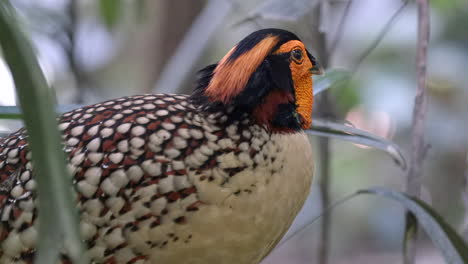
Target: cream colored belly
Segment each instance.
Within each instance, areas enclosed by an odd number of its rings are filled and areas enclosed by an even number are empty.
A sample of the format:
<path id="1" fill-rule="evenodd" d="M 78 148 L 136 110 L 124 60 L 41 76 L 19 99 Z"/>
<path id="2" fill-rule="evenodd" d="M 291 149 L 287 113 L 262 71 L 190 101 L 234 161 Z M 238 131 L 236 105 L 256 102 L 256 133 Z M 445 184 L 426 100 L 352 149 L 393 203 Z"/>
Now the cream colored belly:
<path id="1" fill-rule="evenodd" d="M 199 211 L 189 216 L 185 225 L 165 225 L 164 229 L 158 228 L 161 236 L 171 229 L 177 236 L 178 243 L 170 243 L 166 248 L 153 250 L 149 263 L 160 264 L 171 264 L 175 263 L 198 264 L 220 263 L 225 264 L 248 264 L 259 263 L 276 244 L 289 227 L 294 218 L 302 206 L 309 192 L 313 171 L 312 152 L 307 136 L 302 133 L 291 135 L 276 135 L 272 136 L 277 149 L 275 160 L 264 166 L 258 166 L 255 170 L 243 171 L 233 176 L 231 180 L 222 186 L 200 182 L 196 183 L 200 199 L 205 205 L 200 207 Z M 167 239 L 176 239 L 172 237 Z"/>

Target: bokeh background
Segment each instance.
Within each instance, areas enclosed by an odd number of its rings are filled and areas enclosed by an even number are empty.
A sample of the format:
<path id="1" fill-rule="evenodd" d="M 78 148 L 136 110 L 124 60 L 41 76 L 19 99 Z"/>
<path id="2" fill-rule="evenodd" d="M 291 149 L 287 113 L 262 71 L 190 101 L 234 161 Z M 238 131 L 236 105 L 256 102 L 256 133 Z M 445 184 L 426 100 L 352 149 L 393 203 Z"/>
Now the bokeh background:
<path id="1" fill-rule="evenodd" d="M 416 65 L 417 9 L 412 0 L 406 5 L 400 0 L 330 0 L 326 9 L 318 7 L 319 0 L 102 0 L 11 0 L 21 15 L 22 28 L 31 38 L 48 81 L 55 90 L 58 104 L 88 104 L 127 95 L 156 92 L 190 93 L 197 70 L 220 59 L 235 43 L 251 32 L 261 28 L 274 27 L 289 29 L 301 37 L 315 56 L 329 61 L 329 68 L 349 71 L 352 75 L 351 80 L 330 89 L 331 104 L 336 120 L 348 120 L 356 126 L 391 140 L 401 147 L 405 155 L 409 157 L 413 104 L 416 87 Z M 467 160 L 468 130 L 468 2 L 464 0 L 431 0 L 431 34 L 428 62 L 428 111 L 425 135 L 430 148 L 424 164 L 423 197 L 456 229 L 468 237 L 468 164 Z M 358 197 L 332 210 L 330 223 L 331 233 L 329 263 L 400 263 L 404 222 L 403 210 L 398 204 L 373 197 Z M 331 140 L 331 200 L 335 201 L 357 190 L 374 186 L 384 186 L 403 191 L 407 176 L 387 155 L 376 150 L 346 142 Z M 265 260 L 265 264 L 288 263 L 316 263 L 321 229 L 320 218 L 281 245 Z M 324 210 L 320 202 L 319 175 L 317 173 L 311 195 L 292 230 L 310 222 Z M 5 63 L 0 57 L 0 105 L 16 105 L 16 97 L 13 82 Z M 417 263 L 444 263 L 440 254 L 423 235 Z M 0 120 L 0 133 L 8 133 L 20 127 L 21 121 Z M 324 54 L 318 44 L 324 35 L 330 54 Z M 388 28 L 380 42 L 375 42 Z"/>

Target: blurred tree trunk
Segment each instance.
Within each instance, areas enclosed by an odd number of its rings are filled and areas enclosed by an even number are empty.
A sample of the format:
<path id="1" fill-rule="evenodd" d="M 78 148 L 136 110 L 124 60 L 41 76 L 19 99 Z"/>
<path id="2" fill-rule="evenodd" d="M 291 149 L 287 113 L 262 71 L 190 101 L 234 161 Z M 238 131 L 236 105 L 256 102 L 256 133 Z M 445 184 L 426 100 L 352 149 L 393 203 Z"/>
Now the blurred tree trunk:
<path id="1" fill-rule="evenodd" d="M 168 59 L 175 50 L 179 42 L 183 37 L 188 29 L 203 7 L 206 1 L 201 0 L 193 0 L 189 1 L 183 0 L 175 0 L 169 1 L 163 0 L 151 1 L 147 0 L 145 4 L 145 8 L 144 12 L 145 28 L 138 37 L 141 41 L 136 41 L 137 45 L 132 47 L 133 60 L 136 60 L 137 69 L 139 78 L 137 78 L 141 85 L 142 92 L 150 92 L 159 76 L 160 73 Z"/>

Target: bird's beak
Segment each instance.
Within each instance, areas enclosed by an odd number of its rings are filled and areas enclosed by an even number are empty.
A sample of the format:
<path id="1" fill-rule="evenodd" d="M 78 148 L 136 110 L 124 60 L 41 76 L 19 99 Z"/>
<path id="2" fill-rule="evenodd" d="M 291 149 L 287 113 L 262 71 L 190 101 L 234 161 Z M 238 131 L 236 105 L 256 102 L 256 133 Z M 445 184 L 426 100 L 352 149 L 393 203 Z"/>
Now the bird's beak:
<path id="1" fill-rule="evenodd" d="M 310 69 L 310 73 L 314 75 L 324 75 L 325 72 L 324 71 L 323 67 L 317 62 L 315 62 L 315 65 Z"/>

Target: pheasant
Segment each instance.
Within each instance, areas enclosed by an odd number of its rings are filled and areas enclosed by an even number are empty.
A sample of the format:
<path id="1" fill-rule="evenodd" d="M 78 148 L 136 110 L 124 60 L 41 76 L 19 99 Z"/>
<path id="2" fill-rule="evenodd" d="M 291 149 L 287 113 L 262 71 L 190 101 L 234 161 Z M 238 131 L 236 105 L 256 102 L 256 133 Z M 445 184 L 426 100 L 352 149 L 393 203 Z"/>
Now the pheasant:
<path id="1" fill-rule="evenodd" d="M 311 74 L 321 74 L 320 65 L 294 33 L 278 29 L 263 29 L 250 34 L 236 45 L 217 63 L 206 67 L 199 72 L 198 82 L 192 95 L 162 94 L 150 94 L 120 98 L 76 109 L 59 117 L 59 127 L 77 195 L 76 205 L 80 213 L 80 230 L 92 263 L 118 264 L 123 263 L 143 263 L 166 264 L 175 263 L 198 264 L 206 263 L 243 264 L 259 263 L 275 246 L 289 227 L 308 195 L 313 174 L 313 160 L 311 147 L 307 137 L 302 130 L 310 127 L 313 99 Z M 25 129 L 21 129 L 0 140 L 0 263 L 34 263 L 35 249 L 39 242 L 37 236 L 36 184 Z M 64 251 L 61 263 L 71 263 Z"/>

